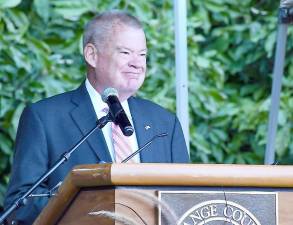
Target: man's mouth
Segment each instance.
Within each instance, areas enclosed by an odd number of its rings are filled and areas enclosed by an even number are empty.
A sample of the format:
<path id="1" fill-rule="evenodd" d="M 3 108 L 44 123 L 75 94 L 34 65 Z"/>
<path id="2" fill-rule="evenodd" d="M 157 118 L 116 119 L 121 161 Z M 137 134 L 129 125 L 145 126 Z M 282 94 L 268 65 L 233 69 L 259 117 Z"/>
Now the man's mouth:
<path id="1" fill-rule="evenodd" d="M 127 72 L 123 72 L 123 73 L 130 74 L 136 74 L 137 75 L 141 73 L 139 72 L 125 71 Z"/>
<path id="2" fill-rule="evenodd" d="M 137 79 L 140 75 L 142 73 L 136 72 L 124 72 L 123 71 L 124 75 L 125 73 L 128 78 Z"/>

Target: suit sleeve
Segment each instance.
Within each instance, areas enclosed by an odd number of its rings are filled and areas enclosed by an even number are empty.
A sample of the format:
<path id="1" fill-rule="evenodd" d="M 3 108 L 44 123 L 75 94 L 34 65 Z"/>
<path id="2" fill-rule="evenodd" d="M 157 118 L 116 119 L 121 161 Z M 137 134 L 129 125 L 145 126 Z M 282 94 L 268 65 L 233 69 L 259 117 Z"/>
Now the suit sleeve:
<path id="1" fill-rule="evenodd" d="M 11 177 L 5 199 L 5 208 L 8 208 L 11 204 L 31 187 L 36 181 L 39 178 L 48 170 L 48 158 L 46 138 L 44 127 L 39 116 L 31 107 L 27 107 L 23 112 L 20 119 L 15 145 L 15 149 L 14 158 Z M 41 209 L 47 202 L 47 198 L 29 198 L 27 204 L 16 210 L 13 216 L 19 223 L 24 225 L 28 224 L 32 224 L 36 216 L 40 213 Z M 46 184 L 42 184 L 34 193 L 47 193 L 48 191 Z"/>
<path id="2" fill-rule="evenodd" d="M 190 161 L 186 144 L 183 133 L 181 125 L 177 117 L 175 115 L 175 120 L 173 132 L 172 137 L 172 162 L 175 163 L 189 163 Z"/>

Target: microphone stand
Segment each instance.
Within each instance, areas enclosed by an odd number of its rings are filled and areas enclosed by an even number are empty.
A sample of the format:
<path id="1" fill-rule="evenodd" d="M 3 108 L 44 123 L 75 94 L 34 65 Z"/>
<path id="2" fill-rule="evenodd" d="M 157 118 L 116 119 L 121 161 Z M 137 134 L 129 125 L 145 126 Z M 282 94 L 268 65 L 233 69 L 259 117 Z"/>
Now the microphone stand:
<path id="1" fill-rule="evenodd" d="M 98 129 L 100 129 L 104 127 L 107 123 L 112 121 L 112 118 L 110 114 L 107 115 L 98 120 L 96 126 L 91 130 L 75 145 L 68 151 L 62 154 L 60 159 L 44 174 L 34 183 L 34 185 L 19 198 L 4 212 L 0 218 L 0 224 L 2 224 L 9 215 L 14 211 L 27 203 L 27 199 L 38 186 L 44 181 L 61 165 L 69 159 L 71 155 L 88 137 Z"/>

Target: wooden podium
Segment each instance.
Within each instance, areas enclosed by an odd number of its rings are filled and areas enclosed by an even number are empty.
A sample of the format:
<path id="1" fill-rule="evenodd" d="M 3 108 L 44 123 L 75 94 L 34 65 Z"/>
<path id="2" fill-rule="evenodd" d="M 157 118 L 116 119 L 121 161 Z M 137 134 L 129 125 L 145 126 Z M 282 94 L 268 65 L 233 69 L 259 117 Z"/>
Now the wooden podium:
<path id="1" fill-rule="evenodd" d="M 88 225 L 97 224 L 106 225 L 122 224 L 120 220 L 132 220 L 134 224 L 145 224 L 152 225 L 163 224 L 159 216 L 164 208 L 173 207 L 161 202 L 162 193 L 196 193 L 200 194 L 213 193 L 223 194 L 227 202 L 228 193 L 252 193 L 256 194 L 261 193 L 275 194 L 276 215 L 274 221 L 269 224 L 288 225 L 293 225 L 293 166 L 241 165 L 182 164 L 98 164 L 94 165 L 84 165 L 78 166 L 71 171 L 59 189 L 57 195 L 52 198 L 34 223 L 34 225 Z M 209 205 L 203 206 L 200 202 L 193 210 L 189 210 L 193 224 L 210 224 L 208 223 L 196 223 L 195 218 L 203 217 L 211 221 L 221 217 L 216 210 L 220 210 L 219 200 L 214 200 L 213 204 L 208 201 L 204 201 Z M 224 215 L 230 219 L 239 220 L 239 224 L 259 224 L 249 222 L 249 212 L 240 211 L 246 207 L 231 205 L 230 209 L 225 202 Z M 185 198 L 186 203 L 175 202 L 176 207 L 194 206 L 189 201 L 190 197 Z M 263 222 L 259 222 L 260 225 L 268 225 Z M 264 205 L 263 200 L 256 200 Z M 182 224 L 177 221 L 172 224 Z M 200 198 L 195 195 L 195 199 L 199 200 Z M 113 217 L 117 218 L 115 224 Z"/>

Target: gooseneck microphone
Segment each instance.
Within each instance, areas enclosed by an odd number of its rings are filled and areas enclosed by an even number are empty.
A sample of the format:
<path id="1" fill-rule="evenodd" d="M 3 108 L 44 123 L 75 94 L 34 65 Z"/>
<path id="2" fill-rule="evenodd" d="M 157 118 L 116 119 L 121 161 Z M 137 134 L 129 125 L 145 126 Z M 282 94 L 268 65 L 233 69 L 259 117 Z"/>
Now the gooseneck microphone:
<path id="1" fill-rule="evenodd" d="M 125 163 L 131 159 L 136 155 L 142 151 L 151 144 L 154 140 L 158 138 L 167 136 L 169 134 L 167 133 L 162 133 L 158 134 L 154 136 L 146 143 L 140 148 L 138 149 L 126 158 L 125 159 L 121 161 L 121 163 Z"/>
<path id="2" fill-rule="evenodd" d="M 122 132 L 125 136 L 130 136 L 133 134 L 134 130 L 122 106 L 118 98 L 118 93 L 116 89 L 109 87 L 104 90 L 102 95 L 102 99 L 109 107 L 109 112 L 112 119 L 115 124 L 119 126 Z"/>

